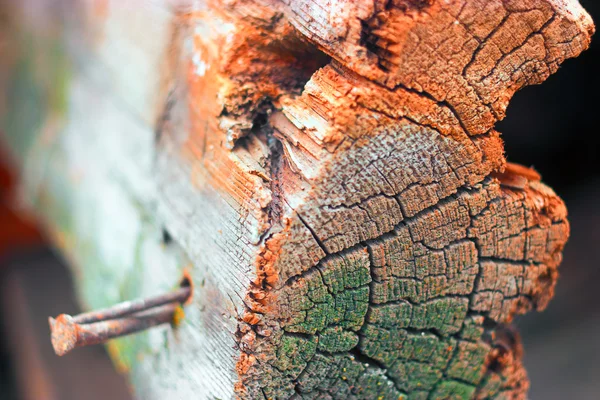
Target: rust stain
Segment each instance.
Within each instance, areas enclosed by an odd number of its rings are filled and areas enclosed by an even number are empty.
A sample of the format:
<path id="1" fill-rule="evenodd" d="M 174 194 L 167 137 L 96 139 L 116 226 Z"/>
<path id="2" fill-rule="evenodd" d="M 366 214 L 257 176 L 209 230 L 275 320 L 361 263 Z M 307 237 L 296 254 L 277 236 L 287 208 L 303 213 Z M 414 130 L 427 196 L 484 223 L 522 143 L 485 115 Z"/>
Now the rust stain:
<path id="1" fill-rule="evenodd" d="M 182 306 L 177 306 L 179 307 L 176 307 L 173 313 L 172 322 L 173 326 L 176 327 L 180 326 L 182 322 L 185 318 L 185 312 Z"/>
<path id="2" fill-rule="evenodd" d="M 186 300 L 184 301 L 183 305 L 188 305 L 192 303 L 194 298 L 195 288 L 190 271 L 190 267 L 186 267 L 183 271 L 183 275 L 181 280 L 180 281 L 180 287 L 189 287 L 190 291 L 188 296 Z"/>

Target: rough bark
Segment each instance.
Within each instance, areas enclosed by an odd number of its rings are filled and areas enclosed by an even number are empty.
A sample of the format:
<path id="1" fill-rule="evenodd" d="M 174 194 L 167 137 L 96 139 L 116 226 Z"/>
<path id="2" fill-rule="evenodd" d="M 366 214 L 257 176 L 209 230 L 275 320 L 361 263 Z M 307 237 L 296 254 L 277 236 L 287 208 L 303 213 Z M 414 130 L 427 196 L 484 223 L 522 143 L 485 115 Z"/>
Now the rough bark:
<path id="1" fill-rule="evenodd" d="M 525 398 L 528 385 L 518 335 L 509 325 L 514 315 L 545 307 L 553 293 L 562 251 L 569 233 L 564 204 L 533 170 L 506 163 L 496 122 L 504 117 L 509 100 L 521 87 L 542 82 L 564 61 L 587 48 L 594 28 L 590 18 L 575 0 L 403 0 L 379 1 L 242 0 L 238 1 L 152 6 L 144 10 L 163 21 L 154 38 L 126 41 L 151 30 L 150 18 L 131 28 L 128 14 L 114 4 L 85 24 L 83 44 L 71 51 L 98 60 L 112 81 L 124 83 L 105 90 L 109 98 L 124 100 L 135 116 L 116 106 L 95 116 L 84 115 L 96 91 L 90 83 L 100 74 L 83 67 L 66 98 L 78 100 L 58 141 L 74 161 L 55 173 L 61 176 L 81 165 L 101 177 L 86 189 L 102 198 L 105 183 L 123 180 L 115 189 L 139 201 L 139 209 L 125 210 L 114 204 L 123 216 L 146 223 L 153 239 L 163 223 L 173 240 L 168 258 L 190 259 L 192 277 L 200 289 L 184 329 L 185 339 L 158 343 L 145 360 L 130 361 L 142 399 L 194 393 L 201 397 L 358 399 Z M 94 139 L 106 144 L 106 154 L 95 154 L 81 125 L 114 118 L 105 128 L 128 134 L 121 124 L 140 117 L 142 127 L 134 138 Z M 130 278 L 151 273 L 170 284 L 178 278 L 136 259 Z M 85 265 L 110 250 L 92 236 L 93 251 L 78 260 Z M 97 304 L 109 300 L 85 283 L 82 294 Z M 113 49 L 132 50 L 142 42 L 140 54 L 122 52 L 130 63 L 119 60 Z M 96 267 L 83 267 L 84 282 L 99 278 Z M 114 277 L 105 283 L 111 287 L 127 280 L 108 267 Z M 102 211 L 87 209 L 72 218 L 73 223 Z M 154 290 L 156 283 L 134 284 L 138 291 Z M 83 251 L 72 245 L 66 252 L 79 256 Z M 98 34 L 100 29 L 102 46 L 89 44 Z"/>

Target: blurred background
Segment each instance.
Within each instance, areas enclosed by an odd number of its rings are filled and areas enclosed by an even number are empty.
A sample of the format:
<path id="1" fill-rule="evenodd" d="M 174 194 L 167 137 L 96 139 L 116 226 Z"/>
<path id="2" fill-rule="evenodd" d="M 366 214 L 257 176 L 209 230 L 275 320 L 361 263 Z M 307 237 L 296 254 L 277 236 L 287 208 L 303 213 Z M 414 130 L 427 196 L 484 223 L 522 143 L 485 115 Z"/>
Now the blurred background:
<path id="1" fill-rule="evenodd" d="M 525 363 L 531 379 L 530 399 L 600 399 L 600 296 L 600 212 L 600 131 L 598 121 L 600 102 L 596 101 L 600 90 L 600 38 L 595 38 L 590 49 L 577 59 L 567 61 L 558 73 L 552 76 L 541 86 L 527 87 L 516 95 L 508 110 L 508 117 L 497 126 L 506 143 L 506 152 L 509 161 L 532 166 L 541 173 L 544 179 L 566 202 L 569 209 L 572 233 L 570 241 L 565 251 L 555 298 L 545 312 L 528 314 L 516 321 L 521 332 L 525 350 Z M 6 206 L 4 201 L 13 195 L 14 180 L 5 166 L 0 152 L 0 400 L 35 399 L 130 399 L 126 380 L 116 372 L 102 346 L 83 348 L 63 359 L 54 355 L 50 345 L 47 318 L 63 312 L 78 313 L 69 272 L 60 258 L 36 231 L 35 222 L 27 220 Z M 596 0 L 580 0 L 596 22 L 600 21 L 600 3 Z M 15 237 L 26 238 L 22 241 L 15 241 Z M 49 398 L 41 393 L 52 394 Z"/>

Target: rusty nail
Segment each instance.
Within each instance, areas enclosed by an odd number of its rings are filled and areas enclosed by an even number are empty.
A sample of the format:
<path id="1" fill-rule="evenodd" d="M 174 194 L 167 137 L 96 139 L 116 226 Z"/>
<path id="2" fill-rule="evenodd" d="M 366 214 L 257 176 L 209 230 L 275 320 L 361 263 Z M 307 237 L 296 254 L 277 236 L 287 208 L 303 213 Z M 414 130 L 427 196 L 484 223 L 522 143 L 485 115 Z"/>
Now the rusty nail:
<path id="1" fill-rule="evenodd" d="M 176 291 L 166 294 L 146 299 L 124 302 L 109 308 L 73 316 L 62 314 L 55 318 L 48 318 L 51 332 L 51 340 L 55 353 L 61 357 L 77 347 L 103 343 L 110 339 L 141 331 L 162 324 L 173 322 L 178 307 L 188 299 L 191 293 L 191 287 L 182 287 Z"/>
<path id="2" fill-rule="evenodd" d="M 123 302 L 109 308 L 85 313 L 72 317 L 74 322 L 80 324 L 85 324 L 113 319 L 149 309 L 155 307 L 174 302 L 183 303 L 187 300 L 190 294 L 190 287 L 182 287 L 175 291 L 162 295 L 149 298 Z"/>

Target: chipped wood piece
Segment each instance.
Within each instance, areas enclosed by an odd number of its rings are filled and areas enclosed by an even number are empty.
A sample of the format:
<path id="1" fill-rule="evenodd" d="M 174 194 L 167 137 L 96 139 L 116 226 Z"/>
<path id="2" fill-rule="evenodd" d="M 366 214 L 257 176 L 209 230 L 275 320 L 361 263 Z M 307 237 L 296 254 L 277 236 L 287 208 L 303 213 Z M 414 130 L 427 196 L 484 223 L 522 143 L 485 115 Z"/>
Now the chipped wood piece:
<path id="1" fill-rule="evenodd" d="M 496 179 L 498 179 L 501 185 L 512 189 L 523 190 L 527 187 L 530 181 L 537 182 L 541 181 L 541 175 L 536 170 L 518 164 L 506 162 L 504 171 L 499 171 L 492 174 Z"/>
<path id="2" fill-rule="evenodd" d="M 141 398 L 197 397 L 362 399 L 525 398 L 528 385 L 518 335 L 508 326 L 515 315 L 544 308 L 552 296 L 569 227 L 564 204 L 533 170 L 507 163 L 501 138 L 493 125 L 503 118 L 511 96 L 523 86 L 543 82 L 563 61 L 587 49 L 595 26 L 576 0 L 409 0 L 375 1 L 255 0 L 191 2 L 145 2 L 132 30 L 126 6 L 107 1 L 99 13 L 95 2 L 81 3 L 75 23 L 62 25 L 62 35 L 46 39 L 60 43 L 71 36 L 64 59 L 74 68 L 62 108 L 51 106 L 40 124 L 30 129 L 31 139 L 23 152 L 14 127 L 7 136 L 27 170 L 50 175 L 50 185 L 30 173 L 25 183 L 68 254 L 80 264 L 81 295 L 95 307 L 117 302 L 91 284 L 101 278 L 107 288 L 131 287 L 135 291 L 150 291 L 172 281 L 187 260 L 195 287 L 202 286 L 181 329 L 152 341 L 139 338 L 113 352 L 119 361 L 125 360 Z M 141 247 L 144 260 L 157 253 L 172 268 L 130 257 Z M 39 39 L 39 26 L 26 18 L 17 25 Z M 62 220 L 65 204 L 75 204 L 77 212 Z M 124 82 L 130 89 L 102 86 L 111 82 Z M 122 273 L 116 263 L 97 262 L 123 260 L 128 272 Z M 172 242 L 159 244 L 163 226 Z M 90 247 L 75 246 L 82 234 Z M 84 232 L 88 219 L 96 221 L 96 227 Z M 93 115 L 85 111 L 100 102 Z M 120 69 L 117 53 L 126 58 Z"/>

